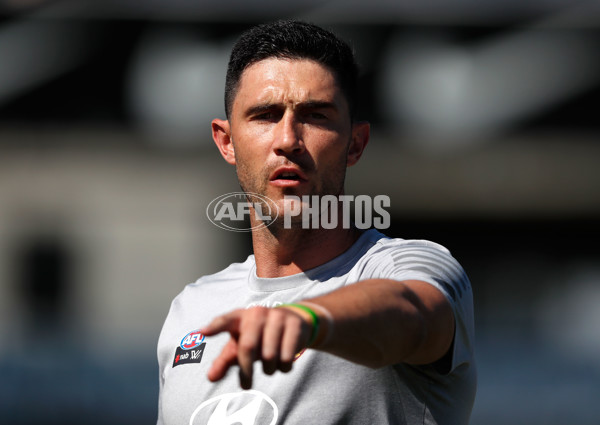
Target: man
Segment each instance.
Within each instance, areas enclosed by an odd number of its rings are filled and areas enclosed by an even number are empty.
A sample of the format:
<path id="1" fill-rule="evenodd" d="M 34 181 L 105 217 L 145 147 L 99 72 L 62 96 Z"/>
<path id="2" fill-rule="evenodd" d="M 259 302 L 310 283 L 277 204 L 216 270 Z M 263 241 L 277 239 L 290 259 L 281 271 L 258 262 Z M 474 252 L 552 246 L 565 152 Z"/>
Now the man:
<path id="1" fill-rule="evenodd" d="M 374 230 L 363 231 L 342 224 L 342 207 L 322 214 L 339 214 L 338 226 L 332 229 L 308 226 L 297 215 L 287 227 L 281 218 L 268 226 L 258 226 L 261 214 L 250 214 L 254 256 L 190 285 L 174 300 L 160 336 L 158 351 L 160 377 L 159 424 L 444 424 L 467 424 L 474 398 L 476 378 L 473 355 L 473 310 L 470 283 L 460 266 L 443 247 L 431 242 L 391 239 Z M 326 30 L 302 22 L 284 21 L 255 27 L 244 34 L 233 48 L 228 70 L 225 97 L 227 120 L 214 119 L 212 123 L 213 138 L 225 161 L 236 166 L 239 183 L 251 201 L 266 197 L 276 204 L 279 211 L 290 211 L 290 197 L 343 195 L 346 167 L 357 163 L 369 139 L 369 124 L 354 120 L 357 68 L 350 48 Z"/>

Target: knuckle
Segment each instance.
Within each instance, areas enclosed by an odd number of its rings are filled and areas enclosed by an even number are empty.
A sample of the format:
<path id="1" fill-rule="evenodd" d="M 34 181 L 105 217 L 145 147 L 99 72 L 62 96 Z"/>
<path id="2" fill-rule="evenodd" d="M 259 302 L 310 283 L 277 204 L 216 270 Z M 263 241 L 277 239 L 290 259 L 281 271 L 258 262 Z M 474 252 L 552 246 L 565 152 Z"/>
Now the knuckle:
<path id="1" fill-rule="evenodd" d="M 247 310 L 248 314 L 251 316 L 256 317 L 260 317 L 265 315 L 265 313 L 269 310 L 265 307 L 259 306 L 255 306 L 248 309 Z"/>
<path id="2" fill-rule="evenodd" d="M 272 309 L 272 310 L 269 314 L 268 319 L 268 323 L 276 329 L 282 327 L 285 323 L 286 319 L 286 315 L 285 312 L 279 311 L 281 309 Z"/>
<path id="3" fill-rule="evenodd" d="M 267 316 L 267 309 L 264 307 L 251 307 L 243 312 L 242 321 L 246 324 L 251 324 L 259 322 L 263 322 Z"/>
<path id="4" fill-rule="evenodd" d="M 244 354 L 250 354 L 254 352 L 255 348 L 255 346 L 253 342 L 249 341 L 241 341 L 239 345 L 239 351 Z"/>
<path id="5" fill-rule="evenodd" d="M 271 308 L 270 310 L 270 314 L 276 317 L 285 317 L 288 312 L 286 309 L 282 308 Z"/>
<path id="6" fill-rule="evenodd" d="M 292 315 L 288 315 L 286 319 L 286 325 L 294 329 L 299 330 L 301 329 L 304 322 L 302 318 L 297 315 L 293 314 Z"/>

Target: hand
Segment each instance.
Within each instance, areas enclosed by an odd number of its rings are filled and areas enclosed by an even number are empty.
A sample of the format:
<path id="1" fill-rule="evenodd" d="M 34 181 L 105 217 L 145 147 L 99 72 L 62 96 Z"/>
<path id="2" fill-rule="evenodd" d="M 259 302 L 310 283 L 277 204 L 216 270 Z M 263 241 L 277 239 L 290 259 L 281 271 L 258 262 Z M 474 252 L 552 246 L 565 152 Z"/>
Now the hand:
<path id="1" fill-rule="evenodd" d="M 310 318 L 304 311 L 291 307 L 272 308 L 258 307 L 247 309 L 239 309 L 216 318 L 206 327 L 200 330 L 204 335 L 211 336 L 223 332 L 229 332 L 231 337 L 220 354 L 214 361 L 208 373 L 209 380 L 215 382 L 223 378 L 229 369 L 235 365 L 239 366 L 240 385 L 244 390 L 252 387 L 253 363 L 260 360 L 265 374 L 272 375 L 275 371 L 290 372 L 296 354 L 307 346 L 312 330 L 312 323 Z"/>

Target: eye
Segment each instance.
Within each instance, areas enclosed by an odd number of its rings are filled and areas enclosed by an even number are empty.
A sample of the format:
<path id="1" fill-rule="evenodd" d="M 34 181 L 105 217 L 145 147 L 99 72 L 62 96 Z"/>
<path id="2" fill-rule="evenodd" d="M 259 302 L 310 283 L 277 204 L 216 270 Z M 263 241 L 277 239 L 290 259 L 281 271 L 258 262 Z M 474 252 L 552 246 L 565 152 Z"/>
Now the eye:
<path id="1" fill-rule="evenodd" d="M 274 115 L 273 114 L 272 112 L 265 112 L 255 116 L 254 119 L 259 120 L 268 120 L 272 119 Z"/>
<path id="2" fill-rule="evenodd" d="M 268 110 L 264 111 L 258 112 L 257 113 L 253 115 L 251 119 L 255 121 L 269 122 L 273 122 L 277 121 L 282 118 L 281 117 L 282 114 L 279 111 L 275 110 Z"/>
<path id="3" fill-rule="evenodd" d="M 329 118 L 327 114 L 323 112 L 317 110 L 315 111 L 308 111 L 304 116 L 304 120 L 308 122 L 318 123 L 322 123 L 329 120 Z"/>
<path id="4" fill-rule="evenodd" d="M 315 119 L 324 120 L 322 119 L 327 119 L 327 116 L 324 114 L 320 112 L 313 112 L 310 114 L 311 118 Z"/>

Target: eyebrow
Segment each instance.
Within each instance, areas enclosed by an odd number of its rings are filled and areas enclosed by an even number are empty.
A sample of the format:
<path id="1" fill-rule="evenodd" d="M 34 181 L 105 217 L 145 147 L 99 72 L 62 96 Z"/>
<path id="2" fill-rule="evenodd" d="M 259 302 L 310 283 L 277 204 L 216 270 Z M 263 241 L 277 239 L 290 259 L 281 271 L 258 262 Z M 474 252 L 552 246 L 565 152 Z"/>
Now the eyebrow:
<path id="1" fill-rule="evenodd" d="M 276 107 L 276 104 L 268 103 L 262 103 L 264 104 L 260 104 L 252 106 L 248 108 L 244 111 L 244 115 L 247 117 L 255 115 L 260 115 L 261 113 L 268 112 L 272 110 Z"/>
<path id="2" fill-rule="evenodd" d="M 307 109 L 330 109 L 335 111 L 339 110 L 336 104 L 332 102 L 326 101 L 308 101 L 306 102 L 302 102 L 298 105 L 298 109 L 302 110 Z"/>
<path id="3" fill-rule="evenodd" d="M 332 102 L 326 101 L 307 101 L 305 102 L 300 102 L 296 108 L 300 110 L 321 109 L 330 109 L 335 111 L 339 110 L 336 104 Z M 258 115 L 262 113 L 272 111 L 273 109 L 277 109 L 281 108 L 281 104 L 275 103 L 262 103 L 249 107 L 245 112 L 245 116 L 249 116 Z"/>

